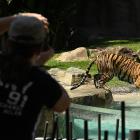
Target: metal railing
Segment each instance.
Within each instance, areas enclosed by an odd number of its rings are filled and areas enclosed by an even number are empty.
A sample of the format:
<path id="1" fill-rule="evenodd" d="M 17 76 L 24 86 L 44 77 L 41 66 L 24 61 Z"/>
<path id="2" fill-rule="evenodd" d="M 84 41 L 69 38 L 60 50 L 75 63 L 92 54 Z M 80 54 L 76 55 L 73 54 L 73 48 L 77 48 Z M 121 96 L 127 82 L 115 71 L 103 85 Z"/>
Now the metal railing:
<path id="1" fill-rule="evenodd" d="M 65 115 L 65 131 L 66 133 L 65 138 L 60 137 L 59 134 L 59 130 L 61 127 L 58 123 L 59 114 L 55 114 L 53 125 L 52 135 L 51 137 L 47 137 L 47 130 L 48 122 L 45 123 L 44 134 L 42 140 L 55 140 L 53 139 L 60 140 L 64 140 L 62 139 L 71 140 L 78 140 L 78 138 L 73 138 L 72 129 L 73 129 L 73 125 L 71 121 L 70 120 L 71 115 L 75 115 L 76 117 L 76 114 L 71 114 L 75 111 L 73 110 L 83 110 L 90 111 L 90 112 L 94 117 L 95 115 L 95 113 L 92 114 L 92 112 L 96 112 L 97 114 L 98 122 L 97 133 L 98 131 L 98 136 L 97 140 L 101 140 L 101 125 L 102 113 L 107 114 L 111 114 L 116 115 L 120 114 L 120 119 L 116 119 L 116 128 L 114 138 L 114 140 L 118 140 L 119 124 L 121 127 L 121 140 L 126 140 L 126 133 L 125 122 L 126 114 L 128 115 L 126 116 L 137 117 L 136 114 L 132 114 L 131 112 L 127 111 L 125 111 L 125 103 L 123 100 L 120 105 L 120 110 L 109 109 L 96 107 L 89 107 L 88 105 L 88 108 L 82 105 L 75 104 L 71 104 L 71 107 L 68 109 L 66 111 L 64 115 Z M 131 130 L 130 131 L 128 140 L 140 140 L 140 131 L 138 128 L 137 130 L 133 129 Z M 88 120 L 84 119 L 84 137 L 81 139 L 86 140 L 90 140 L 88 134 Z M 104 130 L 104 136 L 103 140 L 109 140 L 109 130 Z M 42 139 L 37 139 L 36 137 L 36 140 L 40 140 Z M 77 117 L 79 117 L 78 115 Z"/>

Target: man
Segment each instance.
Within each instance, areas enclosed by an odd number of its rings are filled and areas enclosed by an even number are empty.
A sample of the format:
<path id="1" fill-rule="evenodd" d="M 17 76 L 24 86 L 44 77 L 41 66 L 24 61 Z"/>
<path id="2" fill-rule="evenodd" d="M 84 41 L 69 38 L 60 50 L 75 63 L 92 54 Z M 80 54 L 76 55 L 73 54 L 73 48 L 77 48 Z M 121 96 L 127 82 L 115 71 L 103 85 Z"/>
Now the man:
<path id="1" fill-rule="evenodd" d="M 46 42 L 45 41 L 47 35 L 48 29 L 48 22 L 46 18 L 39 14 L 33 13 L 23 13 L 16 15 L 3 18 L 0 19 L 0 27 L 1 33 L 8 31 L 8 38 L 6 44 L 6 51 L 0 54 L 0 125 L 1 131 L 0 135 L 1 139 L 6 140 L 12 139 L 15 140 L 34 140 L 35 135 L 34 134 L 39 117 L 40 112 L 42 107 L 45 105 L 50 109 L 57 112 L 63 112 L 68 108 L 70 103 L 70 99 L 65 89 L 50 76 L 46 71 L 42 69 L 38 66 L 45 62 L 45 56 L 47 60 L 52 56 L 53 52 L 52 50 L 47 52 L 42 52 L 44 46 Z"/>

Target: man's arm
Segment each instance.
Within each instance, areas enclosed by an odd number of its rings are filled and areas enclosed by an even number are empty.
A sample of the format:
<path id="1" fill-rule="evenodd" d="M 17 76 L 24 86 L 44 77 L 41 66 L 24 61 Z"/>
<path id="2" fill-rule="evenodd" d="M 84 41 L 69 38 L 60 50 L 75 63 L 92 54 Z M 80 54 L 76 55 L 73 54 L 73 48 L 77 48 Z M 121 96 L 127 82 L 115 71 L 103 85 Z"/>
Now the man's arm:
<path id="1" fill-rule="evenodd" d="M 68 94 L 64 88 L 62 86 L 62 94 L 60 98 L 56 103 L 52 109 L 54 110 L 52 111 L 61 112 L 62 112 L 66 110 L 70 105 L 70 98 Z"/>
<path id="2" fill-rule="evenodd" d="M 11 23 L 15 18 L 15 16 L 6 16 L 8 17 L 4 17 L 0 18 L 0 35 L 1 35 L 6 32 L 7 32 L 9 28 Z"/>
<path id="3" fill-rule="evenodd" d="M 54 53 L 54 49 L 53 48 L 49 48 L 49 49 L 40 53 L 36 61 L 36 65 L 40 66 L 44 64 L 46 63 L 44 62 L 46 62 L 53 57 Z"/>
<path id="4" fill-rule="evenodd" d="M 28 13 L 24 12 L 26 13 L 18 13 L 18 14 L 5 17 L 1 17 L 0 20 L 0 35 L 8 31 L 9 28 L 12 21 L 17 18 L 21 16 L 31 16 L 35 17 L 39 20 L 44 24 L 44 29 L 45 27 L 47 31 L 48 29 L 48 23 L 49 25 L 47 18 L 41 15 L 42 14 L 32 13 Z"/>

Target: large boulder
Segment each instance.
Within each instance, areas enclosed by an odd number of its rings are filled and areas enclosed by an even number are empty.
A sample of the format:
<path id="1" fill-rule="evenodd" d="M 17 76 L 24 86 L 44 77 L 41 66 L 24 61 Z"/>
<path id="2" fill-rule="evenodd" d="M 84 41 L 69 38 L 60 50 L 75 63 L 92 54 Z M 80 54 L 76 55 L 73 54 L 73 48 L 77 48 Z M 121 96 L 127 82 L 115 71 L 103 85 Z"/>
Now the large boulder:
<path id="1" fill-rule="evenodd" d="M 71 98 L 72 103 L 80 104 L 83 105 L 103 107 L 110 105 L 113 101 L 113 97 L 111 92 L 110 90 L 100 89 L 96 89 L 94 85 L 90 83 L 91 84 L 86 84 L 79 87 L 77 89 L 71 90 L 67 88 L 65 89 L 68 91 L 69 95 Z"/>
<path id="2" fill-rule="evenodd" d="M 80 81 L 82 78 L 85 72 L 86 71 L 78 68 L 71 67 L 66 70 L 64 70 L 57 68 L 53 68 L 48 71 L 55 79 L 63 85 L 66 86 L 70 86 L 74 84 L 75 83 L 80 82 Z"/>
<path id="3" fill-rule="evenodd" d="M 84 47 L 81 47 L 77 48 L 74 50 L 62 53 L 58 58 L 55 59 L 63 62 L 76 61 L 74 60 L 79 61 L 84 60 L 88 60 L 88 53 L 86 48 Z"/>

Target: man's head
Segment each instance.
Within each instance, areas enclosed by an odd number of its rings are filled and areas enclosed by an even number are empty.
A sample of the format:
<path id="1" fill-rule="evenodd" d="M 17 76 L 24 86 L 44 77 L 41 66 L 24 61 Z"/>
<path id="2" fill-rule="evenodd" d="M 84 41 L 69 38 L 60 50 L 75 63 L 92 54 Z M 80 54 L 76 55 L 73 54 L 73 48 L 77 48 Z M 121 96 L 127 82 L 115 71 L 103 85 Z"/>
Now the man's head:
<path id="1" fill-rule="evenodd" d="M 47 33 L 47 31 L 45 27 L 44 26 L 43 22 L 36 18 L 37 17 L 31 16 L 22 15 L 20 16 L 19 16 L 12 22 L 8 33 L 9 37 L 9 40 L 19 43 L 28 44 L 39 44 L 43 43 L 46 37 Z"/>
<path id="2" fill-rule="evenodd" d="M 46 18 L 39 14 L 33 13 L 22 13 L 17 15 L 13 22 L 12 22 L 8 32 L 8 37 L 7 44 L 5 48 L 5 50 L 6 54 L 10 54 L 22 56 L 26 56 L 26 58 L 30 58 L 35 54 L 40 54 L 40 52 L 44 50 L 44 47 L 47 51 L 48 45 L 47 39 L 48 33 L 48 23 L 47 18 Z"/>

